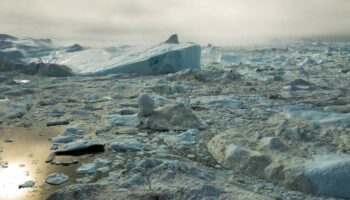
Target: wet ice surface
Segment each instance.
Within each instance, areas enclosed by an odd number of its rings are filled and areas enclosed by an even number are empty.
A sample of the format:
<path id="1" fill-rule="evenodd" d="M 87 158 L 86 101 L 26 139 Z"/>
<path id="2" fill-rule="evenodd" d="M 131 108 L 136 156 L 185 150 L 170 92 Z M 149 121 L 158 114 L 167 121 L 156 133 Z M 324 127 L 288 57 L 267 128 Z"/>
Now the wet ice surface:
<path id="1" fill-rule="evenodd" d="M 4 129 L 0 130 L 0 134 L 2 151 L 0 155 L 1 159 L 0 179 L 1 181 L 0 188 L 0 196 L 4 199 L 22 199 L 26 198 L 31 199 L 40 199 L 41 195 L 40 193 L 49 191 L 48 186 L 44 184 L 44 181 L 46 174 L 52 171 L 60 170 L 69 171 L 68 169 L 55 166 L 51 166 L 45 163 L 47 152 L 51 149 L 47 138 L 51 135 L 54 135 L 55 130 L 25 129 L 15 128 L 13 129 Z M 19 185 L 24 183 L 27 181 L 34 181 L 36 185 L 32 188 L 24 189 L 19 189 Z M 14 140 L 10 143 L 3 142 L 7 138 L 11 138 Z"/>
<path id="2" fill-rule="evenodd" d="M 28 129 L 20 128 L 15 128 L 11 129 L 0 130 L 0 134 L 1 142 L 0 140 L 1 151 L 0 156 L 1 160 L 0 177 L 0 199 L 27 199 L 38 200 L 46 196 L 53 191 L 60 187 L 55 187 L 45 184 L 45 177 L 50 173 L 59 171 L 72 176 L 73 175 L 72 170 L 76 167 L 74 166 L 66 167 L 47 164 L 45 161 L 50 151 L 50 144 L 48 140 L 49 137 L 57 134 L 58 130 L 53 128 L 32 128 Z M 19 189 L 19 185 L 31 180 L 35 182 L 35 187 Z M 5 138 L 13 138 L 13 142 L 9 143 L 1 141 Z"/>
<path id="3" fill-rule="evenodd" d="M 78 161 L 88 160 L 90 156 L 73 157 L 71 156 L 62 156 L 55 159 L 56 164 L 51 164 L 45 162 L 50 153 L 51 143 L 49 142 L 49 138 L 57 135 L 63 128 L 50 128 L 43 127 L 39 128 L 22 128 L 0 129 L 0 199 L 13 200 L 20 200 L 24 199 L 33 200 L 40 200 L 45 198 L 54 191 L 75 182 L 78 177 L 75 172 L 75 169 L 82 163 L 77 163 L 66 166 L 58 165 L 56 163 L 79 160 Z M 46 177 L 52 173 L 63 173 L 69 177 L 69 181 L 62 184 L 54 185 L 45 183 Z M 29 186 L 19 189 L 20 184 L 28 185 L 27 181 L 33 181 L 35 185 L 33 186 Z M 6 142 L 7 138 L 12 138 L 11 142 Z"/>

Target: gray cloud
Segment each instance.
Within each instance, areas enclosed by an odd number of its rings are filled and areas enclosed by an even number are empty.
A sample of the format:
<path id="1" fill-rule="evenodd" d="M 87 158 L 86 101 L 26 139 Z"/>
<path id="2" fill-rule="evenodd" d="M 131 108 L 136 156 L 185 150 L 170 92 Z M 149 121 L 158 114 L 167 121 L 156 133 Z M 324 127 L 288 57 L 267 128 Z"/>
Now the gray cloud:
<path id="1" fill-rule="evenodd" d="M 180 34 L 182 40 L 199 42 L 204 44 L 209 43 L 224 45 L 230 45 L 269 41 L 273 39 L 289 39 L 307 37 L 348 40 L 350 36 L 350 1 L 344 0 L 233 0 L 109 0 L 0 0 L 0 32 L 18 36 L 47 37 L 52 38 L 56 43 L 69 44 L 76 42 L 91 45 L 110 45 L 114 43 L 154 43 L 164 39 L 169 35 L 175 32 Z"/>

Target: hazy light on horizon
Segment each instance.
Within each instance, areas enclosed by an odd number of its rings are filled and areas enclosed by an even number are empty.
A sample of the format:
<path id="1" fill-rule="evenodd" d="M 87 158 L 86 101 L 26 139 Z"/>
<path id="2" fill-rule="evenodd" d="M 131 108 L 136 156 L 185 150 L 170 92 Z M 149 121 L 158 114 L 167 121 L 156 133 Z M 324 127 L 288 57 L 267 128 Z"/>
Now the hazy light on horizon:
<path id="1" fill-rule="evenodd" d="M 259 42 L 264 42 L 276 39 L 317 38 L 350 40 L 350 1 L 346 0 L 240 0 L 99 0 L 0 0 L 0 32 L 21 37 L 27 36 L 41 38 L 51 38 L 56 43 L 63 44 L 80 43 L 90 45 L 111 45 L 115 43 L 154 43 L 164 40 L 172 33 L 179 33 L 181 41 L 192 41 L 204 44 L 211 43 L 221 45 L 237 45 Z"/>

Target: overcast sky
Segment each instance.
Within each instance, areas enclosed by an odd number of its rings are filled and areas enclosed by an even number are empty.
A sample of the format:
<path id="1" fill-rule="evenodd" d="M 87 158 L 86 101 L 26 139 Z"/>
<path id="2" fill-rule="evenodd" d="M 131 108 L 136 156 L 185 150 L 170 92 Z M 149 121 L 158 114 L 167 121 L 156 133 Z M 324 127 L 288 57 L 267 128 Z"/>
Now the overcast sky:
<path id="1" fill-rule="evenodd" d="M 350 41 L 350 0 L 0 0 L 0 33 L 5 33 L 17 36 L 28 36 L 40 38 L 51 38 L 55 43 L 62 44 L 81 43 L 87 45 L 102 45 L 106 46 L 118 43 L 154 43 L 164 40 L 172 33 L 179 33 L 181 41 L 192 41 L 204 44 L 211 43 L 221 45 L 239 45 L 248 43 L 263 42 L 279 39 L 290 39 L 308 37 L 331 39 L 341 39 Z"/>

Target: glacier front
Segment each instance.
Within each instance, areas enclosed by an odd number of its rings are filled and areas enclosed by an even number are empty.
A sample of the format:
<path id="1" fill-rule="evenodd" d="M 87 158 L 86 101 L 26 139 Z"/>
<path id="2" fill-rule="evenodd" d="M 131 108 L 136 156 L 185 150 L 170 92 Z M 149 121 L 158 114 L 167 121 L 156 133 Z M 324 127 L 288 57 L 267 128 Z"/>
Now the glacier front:
<path id="1" fill-rule="evenodd" d="M 167 74 L 190 68 L 200 68 L 201 62 L 201 47 L 194 43 L 178 43 L 165 42 L 152 46 L 127 46 L 129 45 L 105 48 L 95 48 L 83 47 L 76 44 L 67 48 L 54 46 L 49 40 L 38 40 L 30 38 L 19 39 L 14 37 L 0 37 L 0 54 L 0 59 L 10 67 L 3 67 L 3 70 L 17 70 L 22 68 L 22 71 L 26 72 L 30 71 L 31 74 L 39 73 L 51 76 L 80 75 L 104 75 L 122 73 L 145 75 Z"/>

